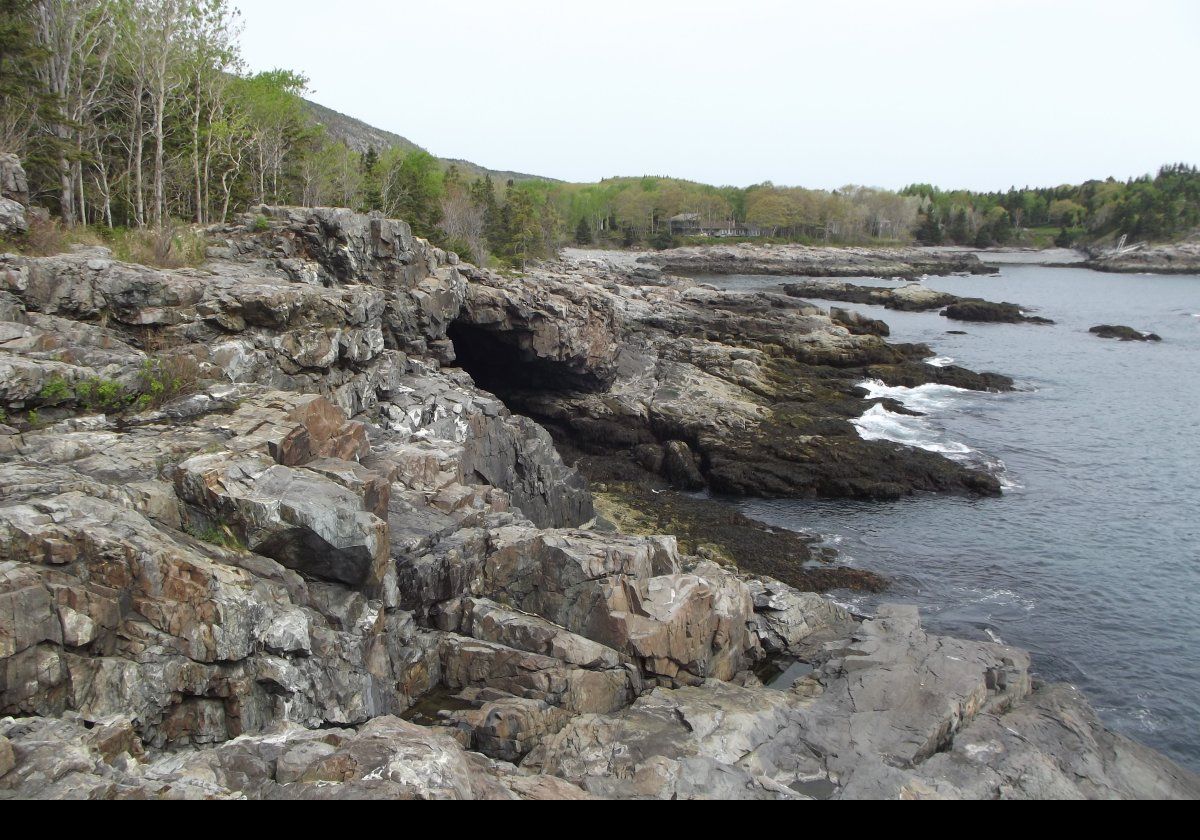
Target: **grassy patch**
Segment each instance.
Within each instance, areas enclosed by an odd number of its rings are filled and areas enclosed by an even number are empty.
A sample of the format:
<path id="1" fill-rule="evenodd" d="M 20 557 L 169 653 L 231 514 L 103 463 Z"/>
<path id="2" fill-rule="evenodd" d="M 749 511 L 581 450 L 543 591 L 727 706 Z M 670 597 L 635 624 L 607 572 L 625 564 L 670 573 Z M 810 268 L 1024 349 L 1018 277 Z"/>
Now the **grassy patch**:
<path id="1" fill-rule="evenodd" d="M 64 227 L 57 219 L 45 220 L 35 218 L 30 221 L 30 229 L 26 235 L 0 240 L 0 251 L 11 251 L 28 256 L 52 256 L 68 252 L 75 246 L 105 246 L 111 249 L 116 260 L 161 268 L 197 267 L 205 261 L 207 244 L 202 232 L 191 227 L 169 223 L 158 229 L 136 229 L 96 227 Z"/>
<path id="2" fill-rule="evenodd" d="M 247 552 L 248 548 L 238 536 L 227 526 L 208 525 L 201 527 L 190 523 L 184 526 L 184 531 L 199 541 L 230 550 L 240 552 Z"/>

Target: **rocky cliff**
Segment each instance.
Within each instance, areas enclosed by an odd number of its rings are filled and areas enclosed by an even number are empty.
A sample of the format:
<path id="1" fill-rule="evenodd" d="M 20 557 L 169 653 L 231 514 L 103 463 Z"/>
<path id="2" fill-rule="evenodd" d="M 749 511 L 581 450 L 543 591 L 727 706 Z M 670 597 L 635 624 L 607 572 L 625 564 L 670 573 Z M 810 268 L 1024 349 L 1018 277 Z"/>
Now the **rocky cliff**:
<path id="1" fill-rule="evenodd" d="M 741 301 L 651 273 L 643 281 L 562 265 L 524 277 L 491 276 L 413 237 L 404 223 L 340 211 L 266 208 L 212 232 L 211 260 L 203 269 L 166 271 L 118 263 L 100 248 L 50 258 L 0 257 L 0 717 L 0 798 L 380 798 L 1197 796 L 1197 778 L 1100 726 L 1080 696 L 1064 688 L 1034 686 L 1025 654 L 1002 646 L 927 636 L 907 607 L 862 622 L 819 596 L 681 552 L 673 536 L 630 536 L 599 527 L 585 480 L 561 459 L 547 432 L 478 385 L 460 364 L 516 394 L 515 379 L 554 396 L 553 410 L 580 437 L 625 434 L 665 471 L 707 482 L 724 472 L 689 455 L 773 416 L 771 365 L 835 369 L 850 347 L 900 376 L 917 353 L 852 335 L 809 307 L 754 296 Z M 802 663 L 794 677 L 767 688 L 753 669 Z M 836 393 L 855 412 L 863 401 L 850 390 Z M 702 416 L 724 397 L 729 416 Z M 697 448 L 673 446 L 695 427 Z"/>

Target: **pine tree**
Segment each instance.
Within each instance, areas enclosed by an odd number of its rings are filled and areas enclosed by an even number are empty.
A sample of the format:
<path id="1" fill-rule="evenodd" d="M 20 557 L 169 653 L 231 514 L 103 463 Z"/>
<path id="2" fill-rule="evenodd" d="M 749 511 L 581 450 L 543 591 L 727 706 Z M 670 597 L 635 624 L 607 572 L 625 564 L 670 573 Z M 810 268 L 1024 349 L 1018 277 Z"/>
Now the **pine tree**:
<path id="1" fill-rule="evenodd" d="M 926 212 L 915 234 L 917 241 L 924 245 L 930 246 L 943 244 L 944 232 L 934 207 L 930 206 Z"/>
<path id="2" fill-rule="evenodd" d="M 362 210 L 366 212 L 382 210 L 384 205 L 382 190 L 381 175 L 379 171 L 379 157 L 374 147 L 369 147 L 360 160 L 360 171 L 362 178 Z"/>
<path id="3" fill-rule="evenodd" d="M 38 71 L 49 56 L 48 52 L 37 44 L 31 17 L 34 0 L 0 0 L 0 151 L 14 152 L 23 157 L 27 154 L 26 144 L 31 127 L 36 120 L 50 125 L 61 120 L 56 99 L 40 82 Z"/>
<path id="4" fill-rule="evenodd" d="M 575 233 L 575 243 L 580 246 L 588 246 L 593 244 L 592 232 L 589 224 L 586 218 L 581 218 Z"/>
<path id="5" fill-rule="evenodd" d="M 969 222 L 966 211 L 960 207 L 954 214 L 949 231 L 949 238 L 952 243 L 962 245 L 971 244 L 972 240 L 971 232 Z"/>

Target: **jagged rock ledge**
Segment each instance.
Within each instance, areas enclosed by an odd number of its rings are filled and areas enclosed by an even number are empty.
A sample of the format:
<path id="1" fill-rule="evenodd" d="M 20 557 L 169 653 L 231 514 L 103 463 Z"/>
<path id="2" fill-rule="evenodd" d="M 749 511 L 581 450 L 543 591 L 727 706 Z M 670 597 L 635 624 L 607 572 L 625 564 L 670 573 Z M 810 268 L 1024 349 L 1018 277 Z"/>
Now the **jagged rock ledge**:
<path id="1" fill-rule="evenodd" d="M 882 248 L 852 247 L 815 247 L 799 245 L 766 245 L 735 244 L 675 248 L 639 257 L 639 262 L 659 267 L 668 272 L 689 275 L 729 275 L 734 274 L 830 277 L 871 276 L 915 279 L 925 275 L 964 274 L 996 274 L 1000 269 L 984 264 L 973 254 L 924 249 L 912 247 Z"/>
<path id="2" fill-rule="evenodd" d="M 563 388 L 619 383 L 631 368 L 607 343 L 608 325 L 650 332 L 646 317 L 613 320 L 624 294 L 601 301 L 583 281 L 554 290 L 547 276 L 491 280 L 417 239 L 402 224 L 338 210 L 264 209 L 220 231 L 212 263 L 199 271 L 161 271 L 117 263 L 99 249 L 46 259 L 0 259 L 0 396 L 9 424 L 0 429 L 0 716 L 0 798 L 678 798 L 1035 797 L 1196 797 L 1200 779 L 1102 727 L 1076 692 L 1032 683 L 1026 654 L 1005 646 L 926 635 L 913 608 L 892 607 L 862 622 L 822 597 L 681 552 L 675 538 L 595 529 L 591 494 L 544 433 L 450 365 L 455 349 L 485 324 L 514 326 L 509 341 Z M 174 400 L 126 400 L 164 370 L 195 377 Z M 810 673 L 768 688 L 753 669 L 769 662 L 809 664 Z M 849 335 L 812 316 L 835 347 Z M 590 337 L 571 330 L 592 303 Z"/>
<path id="3" fill-rule="evenodd" d="M 852 422 L 873 405 L 859 385 L 872 378 L 907 387 L 934 382 L 984 390 L 1011 389 L 1012 380 L 999 374 L 979 374 L 958 367 L 936 368 L 922 362 L 935 354 L 925 345 L 892 345 L 866 330 L 849 328 L 818 307 L 776 291 L 722 291 L 694 281 L 585 260 L 562 260 L 537 267 L 516 278 L 469 268 L 466 306 L 452 333 L 463 352 L 460 360 L 482 386 L 502 397 L 508 406 L 541 422 L 563 443 L 590 455 L 618 455 L 663 476 L 682 489 L 759 496 L 895 498 L 918 491 L 999 494 L 997 479 L 931 453 L 886 442 L 862 440 Z"/>

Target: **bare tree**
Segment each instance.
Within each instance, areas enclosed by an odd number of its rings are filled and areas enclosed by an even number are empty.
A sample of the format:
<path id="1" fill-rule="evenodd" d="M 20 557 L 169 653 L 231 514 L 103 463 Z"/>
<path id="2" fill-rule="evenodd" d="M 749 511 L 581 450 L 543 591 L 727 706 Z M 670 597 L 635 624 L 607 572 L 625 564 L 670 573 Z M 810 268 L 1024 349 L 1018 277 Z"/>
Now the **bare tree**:
<path id="1" fill-rule="evenodd" d="M 487 260 L 485 214 L 485 208 L 474 203 L 466 189 L 456 188 L 451 190 L 441 200 L 442 217 L 439 226 L 449 241 L 459 241 L 470 247 L 472 260 L 480 264 L 486 264 Z"/>
<path id="2" fill-rule="evenodd" d="M 109 62 L 115 39 L 113 5 L 105 0 L 40 0 L 33 8 L 36 38 L 47 55 L 39 70 L 43 85 L 57 100 L 60 115 L 49 129 L 57 142 L 60 189 L 60 210 L 64 224 L 73 225 L 81 216 L 86 217 L 83 185 L 82 161 L 86 152 L 90 153 L 91 141 L 86 134 L 93 122 L 94 110 L 105 88 Z"/>

